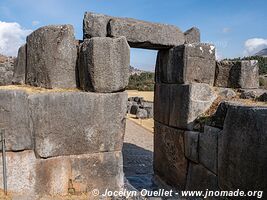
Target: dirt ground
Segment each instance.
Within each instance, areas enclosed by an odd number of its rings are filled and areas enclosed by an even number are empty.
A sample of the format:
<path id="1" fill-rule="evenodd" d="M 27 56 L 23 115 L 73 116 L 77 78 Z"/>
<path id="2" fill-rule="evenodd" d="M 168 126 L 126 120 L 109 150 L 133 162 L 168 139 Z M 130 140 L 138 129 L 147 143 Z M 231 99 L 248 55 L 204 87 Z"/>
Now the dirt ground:
<path id="1" fill-rule="evenodd" d="M 128 114 L 127 116 L 127 120 L 128 119 L 143 127 L 151 132 L 154 132 L 154 120 L 152 119 L 137 119 L 135 115 Z M 127 90 L 128 96 L 129 97 L 133 97 L 137 96 L 140 97 L 144 97 L 144 100 L 149 101 L 154 101 L 154 91 L 145 91 L 131 90 Z"/>
<path id="2" fill-rule="evenodd" d="M 131 90 L 127 90 L 128 96 L 129 97 L 136 97 L 136 96 L 140 97 L 144 97 L 144 100 L 148 101 L 152 101 L 153 103 L 154 99 L 154 91 L 145 91 Z"/>
<path id="3" fill-rule="evenodd" d="M 127 119 L 131 120 L 132 121 L 138 125 L 141 126 L 146 129 L 152 133 L 154 132 L 154 122 L 153 118 L 147 119 L 137 119 L 135 115 L 129 114 L 127 114 Z"/>

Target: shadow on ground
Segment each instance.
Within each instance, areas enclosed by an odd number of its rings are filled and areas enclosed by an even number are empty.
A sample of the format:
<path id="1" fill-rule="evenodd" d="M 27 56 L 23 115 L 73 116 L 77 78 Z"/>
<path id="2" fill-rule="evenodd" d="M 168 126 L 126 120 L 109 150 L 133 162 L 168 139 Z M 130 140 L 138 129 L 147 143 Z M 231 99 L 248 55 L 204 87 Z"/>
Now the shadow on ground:
<path id="1" fill-rule="evenodd" d="M 145 189 L 152 190 L 156 189 L 156 185 L 154 185 L 152 181 L 153 175 L 153 152 L 145 149 L 133 144 L 129 143 L 124 143 L 122 152 L 123 154 L 123 168 L 125 176 L 129 183 L 135 188 L 140 191 L 140 190 Z"/>

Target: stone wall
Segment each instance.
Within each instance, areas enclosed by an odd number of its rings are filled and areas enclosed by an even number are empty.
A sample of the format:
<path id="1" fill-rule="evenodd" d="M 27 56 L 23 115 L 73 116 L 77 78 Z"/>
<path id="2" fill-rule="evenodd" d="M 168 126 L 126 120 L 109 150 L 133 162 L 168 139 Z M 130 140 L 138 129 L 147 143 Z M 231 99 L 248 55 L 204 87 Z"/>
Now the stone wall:
<path id="1" fill-rule="evenodd" d="M 111 38 L 94 38 L 81 41 L 75 40 L 73 27 L 69 25 L 51 25 L 37 29 L 27 37 L 27 43 L 19 49 L 13 77 L 9 77 L 9 82 L 0 88 L 0 128 L 5 130 L 7 158 L 7 183 L 9 192 L 27 195 L 60 195 L 89 193 L 94 189 L 98 189 L 101 194 L 105 190 L 120 190 L 124 184 L 122 157 L 122 147 L 125 130 L 127 103 L 127 94 L 124 90 L 128 83 L 129 76 L 130 48 L 125 37 Z M 3 184 L 2 172 L 0 172 L 0 188 Z M 14 85 L 10 85 L 12 81 Z"/>
<path id="2" fill-rule="evenodd" d="M 14 68 L 14 63 L 16 63 L 16 59 L 11 57 L 8 57 L 0 55 L 0 86 L 4 85 L 8 85 L 12 83 L 13 72 Z"/>
<path id="3" fill-rule="evenodd" d="M 52 25 L 39 28 L 28 36 L 26 44 L 19 49 L 12 82 L 24 86 L 0 86 L 0 128 L 5 130 L 6 139 L 8 188 L 10 192 L 32 195 L 59 195 L 88 193 L 97 188 L 101 193 L 106 189 L 119 191 L 123 186 L 122 158 L 121 153 L 125 129 L 125 116 L 127 111 L 127 95 L 124 90 L 128 83 L 130 59 L 130 47 L 160 50 L 157 56 L 153 113 L 155 122 L 154 147 L 154 173 L 164 181 L 179 190 L 236 190 L 266 190 L 267 176 L 265 168 L 267 151 L 267 111 L 266 104 L 257 102 L 254 100 L 267 101 L 267 90 L 258 90 L 258 66 L 256 61 L 225 62 L 215 62 L 215 47 L 211 44 L 200 43 L 200 31 L 194 27 L 183 33 L 175 26 L 147 22 L 133 19 L 112 17 L 93 13 L 85 13 L 83 24 L 83 41 L 79 41 L 74 38 L 74 31 L 72 25 Z M 138 103 L 128 105 L 129 112 L 137 111 L 142 105 L 144 113 L 139 113 L 141 119 L 146 110 L 145 102 Z M 240 90 L 245 98 L 251 95 L 250 89 L 260 95 L 251 101 L 240 101 Z M 0 170 L 0 184 L 2 188 L 3 176 Z M 7 78 L 5 85 L 11 84 L 11 78 Z"/>
<path id="4" fill-rule="evenodd" d="M 266 90 L 258 89 L 259 85 L 258 68 L 257 61 L 215 61 L 215 49 L 213 45 L 187 42 L 186 44 L 177 46 L 167 50 L 162 50 L 158 52 L 156 68 L 154 104 L 154 118 L 155 122 L 154 141 L 154 172 L 161 180 L 179 190 L 231 190 L 256 191 L 261 190 L 266 193 L 267 174 L 263 167 L 267 164 L 266 154 L 267 150 L 267 123 L 266 119 L 267 113 L 267 104 L 259 101 L 266 101 Z M 249 98 L 251 93 L 251 100 L 241 100 Z"/>

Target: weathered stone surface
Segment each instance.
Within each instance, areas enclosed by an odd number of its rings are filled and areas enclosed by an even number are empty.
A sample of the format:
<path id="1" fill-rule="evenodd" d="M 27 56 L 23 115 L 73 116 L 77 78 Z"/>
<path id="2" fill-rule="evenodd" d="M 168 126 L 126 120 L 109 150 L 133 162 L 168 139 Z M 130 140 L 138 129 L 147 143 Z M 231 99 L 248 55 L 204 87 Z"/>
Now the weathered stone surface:
<path id="1" fill-rule="evenodd" d="M 170 112 L 169 125 L 173 127 L 181 128 L 182 129 L 193 130 L 194 125 L 197 118 L 202 114 L 208 110 L 217 96 L 211 87 L 207 84 L 193 83 L 195 84 L 174 85 L 169 85 L 170 89 L 170 96 L 164 97 L 165 98 L 169 97 L 170 99 Z M 166 107 L 163 108 L 166 109 Z M 156 106 L 156 101 L 155 104 Z"/>
<path id="2" fill-rule="evenodd" d="M 125 36 L 128 42 L 131 47 L 139 48 L 152 49 L 167 49 L 171 47 L 179 45 L 184 44 L 185 40 L 184 34 L 177 27 L 170 25 L 154 23 L 133 19 L 127 18 L 112 18 L 108 24 L 108 36 L 113 37 Z"/>
<path id="3" fill-rule="evenodd" d="M 25 84 L 26 65 L 26 44 L 24 44 L 24 45 L 20 47 L 18 51 L 18 55 L 16 60 L 14 68 L 14 72 L 12 82 L 14 84 Z"/>
<path id="4" fill-rule="evenodd" d="M 204 129 L 204 133 L 200 133 L 199 138 L 199 159 L 200 163 L 215 174 L 217 174 L 217 169 L 218 141 L 218 135 L 221 131 L 221 129 L 216 128 L 209 126 L 205 126 Z"/>
<path id="5" fill-rule="evenodd" d="M 136 115 L 137 118 L 139 119 L 143 119 L 148 118 L 148 115 L 147 110 L 143 109 L 138 109 Z"/>
<path id="6" fill-rule="evenodd" d="M 264 93 L 256 99 L 259 101 L 267 102 L 267 92 Z"/>
<path id="7" fill-rule="evenodd" d="M 127 113 L 130 113 L 131 108 L 133 104 L 133 102 L 131 101 L 127 101 Z"/>
<path id="8" fill-rule="evenodd" d="M 255 60 L 251 60 L 249 61 L 224 61 L 216 62 L 215 84 L 213 85 L 220 87 L 242 88 L 258 88 L 259 86 L 258 62 Z"/>
<path id="9" fill-rule="evenodd" d="M 139 108 L 140 107 L 136 104 L 134 104 L 131 106 L 130 113 L 131 114 L 136 115 Z"/>
<path id="10" fill-rule="evenodd" d="M 173 48 L 169 50 L 162 50 L 158 52 L 156 67 L 156 82 L 167 83 L 191 83 L 196 82 L 201 83 L 205 83 L 213 85 L 214 81 L 215 71 L 215 48 L 213 45 L 196 43 L 198 44 L 187 44 L 178 46 Z"/>
<path id="11" fill-rule="evenodd" d="M 159 122 L 164 124 L 167 125 L 169 124 L 170 112 L 170 100 L 169 102 L 170 96 L 170 86 L 166 84 L 161 84 L 157 83 L 155 86 L 154 103 L 154 119 Z"/>
<path id="12" fill-rule="evenodd" d="M 189 166 L 187 178 L 186 190 L 190 190 L 190 191 L 194 190 L 201 191 L 206 191 L 206 189 L 210 190 L 211 192 L 212 190 L 214 191 L 218 190 L 218 180 L 216 175 L 206 169 L 206 168 L 199 164 L 195 164 L 191 162 L 190 161 Z"/>
<path id="13" fill-rule="evenodd" d="M 245 91 L 240 94 L 240 98 L 243 99 L 256 99 L 257 95 L 255 91 L 251 90 L 252 91 Z"/>
<path id="14" fill-rule="evenodd" d="M 5 130 L 6 144 L 6 150 L 18 151 L 28 149 L 32 149 L 32 138 L 29 123 L 28 102 L 26 93 L 20 90 L 9 90 L 0 88 L 0 127 Z"/>
<path id="15" fill-rule="evenodd" d="M 218 93 L 218 96 L 220 96 L 224 98 L 230 99 L 236 97 L 237 94 L 236 93 L 233 89 L 229 88 L 216 88 L 216 92 Z"/>
<path id="16" fill-rule="evenodd" d="M 80 58 L 79 72 L 80 78 L 80 87 L 86 91 L 103 92 L 114 92 L 124 90 L 128 83 L 129 76 L 130 56 L 130 48 L 126 41 L 125 37 L 114 38 L 104 38 L 96 37 L 91 39 L 85 40 L 81 47 Z"/>
<path id="17" fill-rule="evenodd" d="M 246 191 L 260 190 L 265 191 L 262 193 L 267 193 L 267 174 L 266 169 L 267 161 L 266 157 L 267 153 L 267 137 L 266 133 L 267 115 L 267 107 L 258 107 L 236 106 L 229 106 L 224 125 L 223 133 L 219 139 L 219 144 L 218 148 L 219 152 L 218 157 L 218 167 L 219 185 L 222 190 L 233 190 L 238 189 Z"/>
<path id="18" fill-rule="evenodd" d="M 97 37 L 106 37 L 107 35 L 107 25 L 109 21 L 112 17 L 106 15 L 89 12 L 85 12 L 84 18 L 83 21 L 83 37 L 84 39 L 88 38 Z"/>
<path id="19" fill-rule="evenodd" d="M 240 98 L 245 99 L 257 99 L 262 95 L 267 92 L 267 90 L 265 89 L 239 89 L 239 91 L 241 94 L 240 93 Z"/>
<path id="20" fill-rule="evenodd" d="M 153 107 L 144 107 L 144 108 L 147 112 L 147 117 L 149 118 L 153 118 L 154 114 L 153 113 Z"/>
<path id="21" fill-rule="evenodd" d="M 217 61 L 216 64 L 215 76 L 215 80 L 214 85 L 218 87 L 233 87 L 232 82 L 233 82 L 238 78 L 236 75 L 235 77 L 232 69 L 239 68 L 237 65 L 237 63 L 232 61 Z"/>
<path id="22" fill-rule="evenodd" d="M 185 37 L 185 43 L 189 43 L 187 44 L 194 43 L 200 43 L 200 30 L 197 28 L 195 27 L 193 27 L 191 28 L 184 33 Z"/>
<path id="23" fill-rule="evenodd" d="M 87 154 L 75 156 L 62 156 L 54 158 L 44 159 L 39 159 L 36 168 L 37 173 L 36 182 L 36 192 L 39 194 L 47 194 L 54 195 L 59 194 L 64 195 L 68 194 L 68 191 L 71 190 L 76 194 L 90 192 L 94 189 L 98 189 L 101 195 L 106 189 L 114 191 L 121 189 L 123 185 L 123 181 L 122 160 L 121 152 L 104 152 L 106 153 Z"/>
<path id="24" fill-rule="evenodd" d="M 259 78 L 259 83 L 261 88 L 266 89 L 267 89 L 267 76 L 265 75 L 260 75 Z"/>
<path id="25" fill-rule="evenodd" d="M 52 25 L 39 28 L 27 37 L 27 66 L 26 83 L 34 86 L 38 86 L 48 88 L 76 88 L 75 71 L 77 53 L 76 42 L 74 36 L 74 31 L 72 25 Z"/>
<path id="26" fill-rule="evenodd" d="M 35 192 L 34 189 L 36 182 L 36 174 L 35 167 L 36 161 L 35 156 L 33 151 L 29 150 L 30 151 L 14 152 L 8 152 L 6 153 L 6 157 L 7 179 L 8 191 L 13 192 L 19 193 L 32 194 Z M 1 155 L 0 162 L 0 188 L 3 189 L 3 170 L 2 157 Z"/>
<path id="27" fill-rule="evenodd" d="M 192 161 L 198 163 L 199 161 L 199 132 L 187 131 L 186 130 L 184 134 L 185 150 L 185 156 Z"/>
<path id="28" fill-rule="evenodd" d="M 14 67 L 14 63 L 15 59 L 10 57 L 2 56 L 1 55 L 0 66 L 0 86 L 3 85 L 10 85 L 12 83 L 12 79 Z"/>
<path id="29" fill-rule="evenodd" d="M 120 151 L 91 154 L 86 154 L 75 156 L 62 156 L 46 159 L 36 159 L 33 151 L 23 151 L 21 152 L 7 152 L 7 178 L 8 190 L 15 193 L 30 195 L 38 195 L 42 196 L 47 195 L 67 195 L 71 189 L 76 194 L 86 193 L 90 192 L 94 189 L 99 189 L 101 195 L 106 189 L 114 191 L 121 189 L 123 184 L 122 157 Z M 3 178 L 2 167 L 0 169 L 0 187 L 3 188 Z M 0 159 L 0 164 L 2 165 L 2 159 Z"/>
<path id="30" fill-rule="evenodd" d="M 238 102 L 226 101 L 222 101 L 219 105 L 216 111 L 212 117 L 212 123 L 211 125 L 218 128 L 223 129 L 225 118 L 227 114 L 228 109 L 230 105 L 236 105 L 240 104 Z"/>
<path id="31" fill-rule="evenodd" d="M 178 130 L 164 125 L 155 121 L 154 150 L 154 170 L 155 174 L 162 178 L 166 183 L 179 189 L 185 189 L 188 162 L 184 155 L 184 131 Z"/>
<path id="32" fill-rule="evenodd" d="M 243 88 L 258 88 L 259 86 L 259 72 L 258 61 L 256 60 L 251 60 L 247 61 L 242 61 L 241 64 L 241 72 L 239 82 L 240 87 Z"/>
<path id="33" fill-rule="evenodd" d="M 73 155 L 98 152 L 121 150 L 122 146 L 125 127 L 125 121 L 127 96 L 126 92 L 109 94 L 103 94 L 79 92 L 47 92 L 49 93 L 34 94 L 29 96 L 29 103 L 33 128 L 33 133 L 35 137 L 35 150 L 38 156 L 46 158 L 49 157 L 63 155 Z"/>

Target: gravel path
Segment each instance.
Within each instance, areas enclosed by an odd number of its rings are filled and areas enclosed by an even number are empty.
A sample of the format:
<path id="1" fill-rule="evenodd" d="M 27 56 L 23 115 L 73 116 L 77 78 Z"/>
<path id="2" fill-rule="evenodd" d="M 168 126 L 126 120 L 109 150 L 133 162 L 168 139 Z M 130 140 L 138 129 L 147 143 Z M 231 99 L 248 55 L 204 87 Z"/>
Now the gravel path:
<path id="1" fill-rule="evenodd" d="M 131 120 L 127 120 L 126 125 L 126 130 L 123 148 L 123 154 L 124 170 L 125 176 L 129 183 L 138 190 L 143 189 L 154 189 L 155 185 L 152 183 L 153 171 L 153 133 L 142 127 Z"/>

